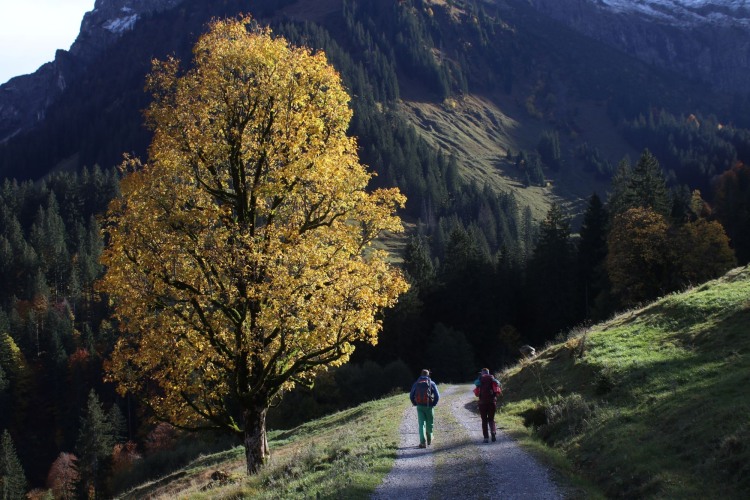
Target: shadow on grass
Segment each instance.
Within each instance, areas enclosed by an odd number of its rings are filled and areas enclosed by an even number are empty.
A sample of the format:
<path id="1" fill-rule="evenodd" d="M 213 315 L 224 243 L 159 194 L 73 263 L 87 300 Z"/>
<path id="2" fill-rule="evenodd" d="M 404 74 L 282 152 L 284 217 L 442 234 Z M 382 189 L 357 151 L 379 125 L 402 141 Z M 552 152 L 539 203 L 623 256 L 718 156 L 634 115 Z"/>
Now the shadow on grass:
<path id="1" fill-rule="evenodd" d="M 274 433 L 273 441 L 283 441 L 297 435 L 308 435 L 312 432 L 321 431 L 330 428 L 342 426 L 359 418 L 365 414 L 365 409 L 361 406 L 353 409 L 344 410 L 332 415 L 320 418 L 312 423 L 306 423 L 291 429 Z"/>
<path id="2" fill-rule="evenodd" d="M 750 316 L 747 310 L 741 310 L 716 322 L 711 328 L 695 333 L 679 357 L 649 361 L 634 360 L 621 371 L 616 384 L 607 396 L 607 409 L 578 441 L 580 456 L 586 457 L 590 473 L 608 494 L 642 498 L 646 496 L 685 497 L 745 498 L 750 484 L 750 447 L 739 445 L 748 435 L 747 415 L 750 410 L 747 388 L 750 384 L 750 337 L 746 334 Z M 722 494 L 711 495 L 712 488 L 726 488 Z M 659 470 L 659 475 L 654 477 L 653 470 Z"/>

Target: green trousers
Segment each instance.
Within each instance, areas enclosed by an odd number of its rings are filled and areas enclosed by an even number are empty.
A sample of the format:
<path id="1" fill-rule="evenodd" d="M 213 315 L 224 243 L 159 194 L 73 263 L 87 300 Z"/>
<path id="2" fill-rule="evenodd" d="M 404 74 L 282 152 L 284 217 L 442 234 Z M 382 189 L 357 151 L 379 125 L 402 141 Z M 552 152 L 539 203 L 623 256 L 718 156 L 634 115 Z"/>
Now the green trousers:
<path id="1" fill-rule="evenodd" d="M 417 409 L 420 445 L 426 443 L 426 437 L 428 437 L 430 442 L 432 442 L 434 413 L 434 407 L 422 405 L 417 405 Z"/>

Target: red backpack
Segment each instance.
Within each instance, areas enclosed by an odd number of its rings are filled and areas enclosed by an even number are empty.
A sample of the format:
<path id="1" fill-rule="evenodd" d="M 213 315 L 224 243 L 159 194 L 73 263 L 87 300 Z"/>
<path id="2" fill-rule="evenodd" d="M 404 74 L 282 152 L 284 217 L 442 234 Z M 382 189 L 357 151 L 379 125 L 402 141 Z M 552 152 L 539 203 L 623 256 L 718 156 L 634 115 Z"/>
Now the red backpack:
<path id="1" fill-rule="evenodd" d="M 495 402 L 497 397 L 494 387 L 494 381 L 492 375 L 488 374 L 484 374 L 480 379 L 479 394 L 478 393 L 479 401 L 483 403 L 490 402 Z"/>
<path id="2" fill-rule="evenodd" d="M 434 400 L 434 395 L 432 389 L 432 383 L 430 378 L 420 378 L 417 382 L 415 390 L 414 398 L 417 405 L 431 405 Z"/>

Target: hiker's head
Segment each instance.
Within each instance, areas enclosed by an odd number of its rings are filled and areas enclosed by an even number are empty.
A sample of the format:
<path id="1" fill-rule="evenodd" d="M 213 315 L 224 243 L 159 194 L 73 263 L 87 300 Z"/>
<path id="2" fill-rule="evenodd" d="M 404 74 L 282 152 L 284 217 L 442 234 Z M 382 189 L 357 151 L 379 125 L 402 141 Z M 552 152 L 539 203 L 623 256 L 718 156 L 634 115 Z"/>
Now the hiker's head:
<path id="1" fill-rule="evenodd" d="M 489 374 L 490 372 L 488 368 L 484 368 L 481 370 L 481 374 L 484 375 Z"/>
<path id="2" fill-rule="evenodd" d="M 423 369 L 421 372 L 421 376 L 426 376 L 426 377 L 430 376 L 430 371 L 427 369 Z"/>

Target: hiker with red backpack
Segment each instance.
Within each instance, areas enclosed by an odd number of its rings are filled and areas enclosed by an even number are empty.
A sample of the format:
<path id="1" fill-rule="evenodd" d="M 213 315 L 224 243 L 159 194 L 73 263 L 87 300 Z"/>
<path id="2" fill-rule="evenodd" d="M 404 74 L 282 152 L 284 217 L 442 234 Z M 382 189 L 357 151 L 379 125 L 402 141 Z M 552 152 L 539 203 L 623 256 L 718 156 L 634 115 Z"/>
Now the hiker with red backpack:
<path id="1" fill-rule="evenodd" d="M 424 448 L 432 443 L 433 434 L 434 408 L 438 403 L 440 396 L 436 385 L 430 378 L 430 373 L 428 369 L 423 369 L 420 376 L 413 385 L 410 392 L 410 399 L 413 405 L 417 407 L 419 434 L 420 443 L 418 448 Z"/>
<path id="2" fill-rule="evenodd" d="M 502 395 L 502 385 L 490 372 L 488 368 L 483 368 L 474 383 L 475 386 L 473 392 L 479 399 L 478 407 L 481 418 L 484 443 L 488 443 L 490 434 L 492 442 L 496 442 L 496 425 L 494 420 L 497 406 L 497 398 Z"/>

